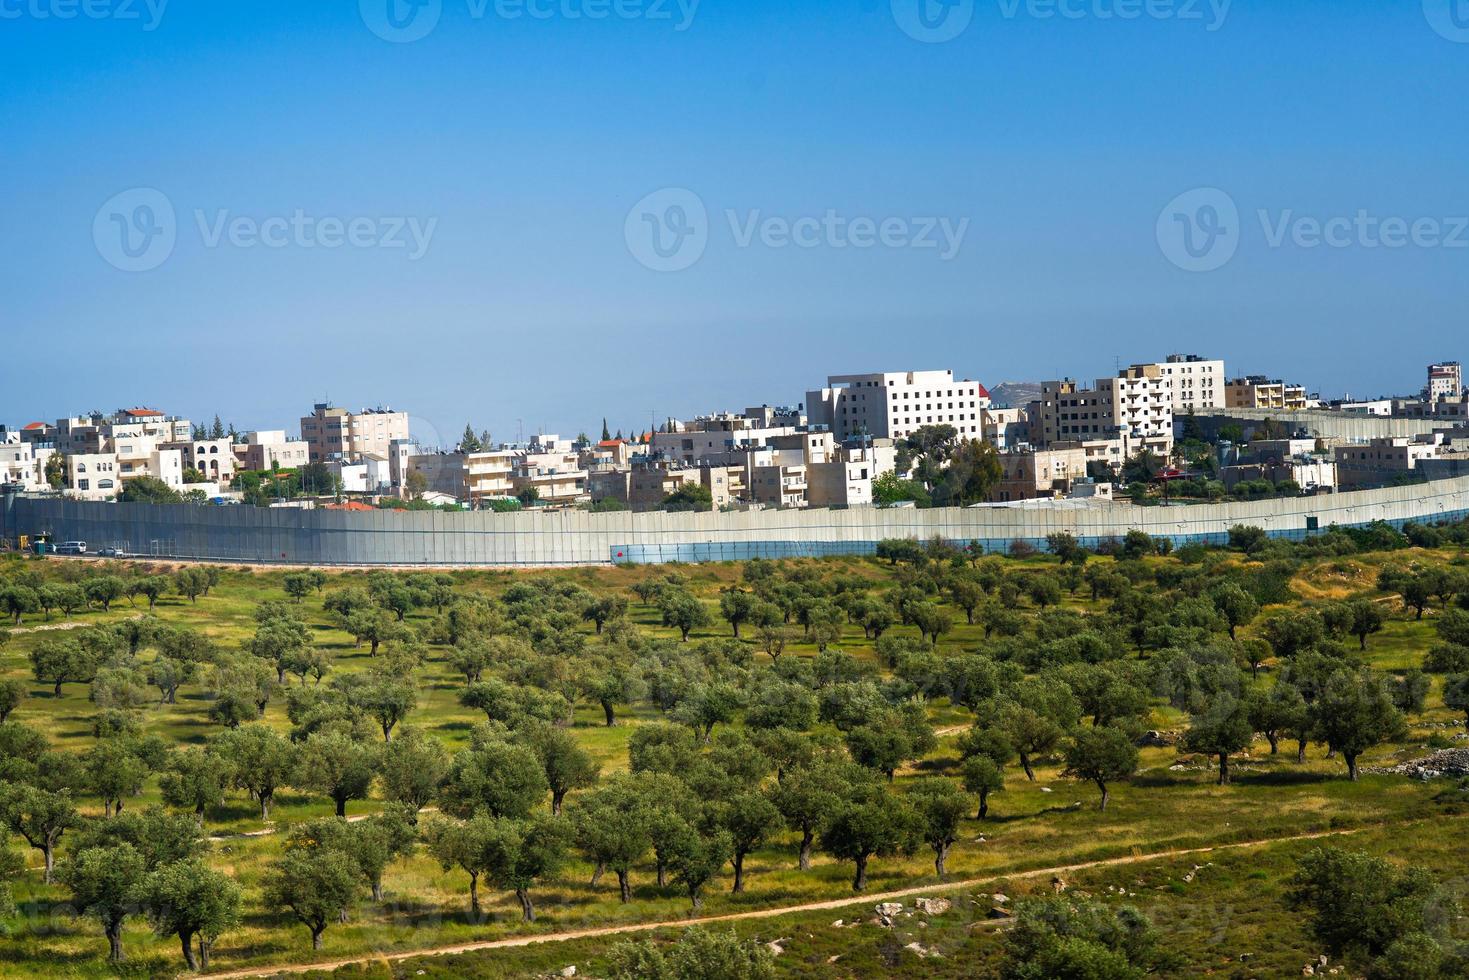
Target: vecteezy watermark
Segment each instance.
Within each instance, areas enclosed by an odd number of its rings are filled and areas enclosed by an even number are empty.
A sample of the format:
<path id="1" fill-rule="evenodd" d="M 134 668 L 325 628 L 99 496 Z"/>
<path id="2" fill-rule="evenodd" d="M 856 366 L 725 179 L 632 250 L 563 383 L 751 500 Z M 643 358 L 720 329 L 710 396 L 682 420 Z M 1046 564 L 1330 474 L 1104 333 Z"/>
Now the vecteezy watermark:
<path id="1" fill-rule="evenodd" d="M 1200 188 L 1180 195 L 1168 204 L 1159 215 L 1156 228 L 1157 241 L 1165 256 L 1181 269 L 1192 272 L 1209 272 L 1223 267 L 1233 258 L 1240 244 L 1240 222 L 1238 209 L 1231 196 L 1216 188 Z"/>
<path id="2" fill-rule="evenodd" d="M 145 32 L 155 31 L 160 25 L 170 0 L 0 0 L 0 20 L 50 20 L 67 21 L 79 19 L 138 22 Z"/>
<path id="3" fill-rule="evenodd" d="M 1298 216 L 1291 208 L 1275 214 L 1261 209 L 1258 214 L 1267 245 L 1274 250 L 1288 246 L 1304 249 L 1330 248 L 1395 249 L 1410 248 L 1433 249 L 1469 249 L 1469 217 L 1426 217 L 1410 218 L 1374 215 L 1364 209 L 1351 216 L 1337 216 L 1323 219 L 1312 216 Z"/>
<path id="4" fill-rule="evenodd" d="M 701 0 L 463 0 L 469 20 L 480 21 L 491 18 L 508 21 L 531 20 L 544 21 L 555 20 L 578 21 L 629 20 L 670 23 L 677 32 L 687 31 L 693 24 Z M 378 37 L 393 43 L 409 43 L 423 39 L 435 30 L 444 13 L 444 0 L 359 0 L 359 9 L 363 22 Z"/>
<path id="5" fill-rule="evenodd" d="M 1002 19 L 1128 21 L 1149 20 L 1203 23 L 1209 33 L 1222 29 L 1234 0 L 993 0 Z M 892 14 L 897 25 L 913 39 L 926 43 L 943 43 L 957 38 L 970 27 L 975 15 L 975 0 L 891 0 Z"/>
<path id="6" fill-rule="evenodd" d="M 698 262 L 707 248 L 710 228 L 707 209 L 697 194 L 684 188 L 666 188 L 654 192 L 641 199 L 627 214 L 624 226 L 624 236 L 629 251 L 637 261 L 649 269 L 658 272 L 677 272 L 689 268 Z"/>
<path id="7" fill-rule="evenodd" d="M 1456 43 L 1469 44 L 1469 0 L 1423 0 L 1423 9 L 1424 15 L 1432 29 L 1441 36 Z"/>
<path id="8" fill-rule="evenodd" d="M 135 188 L 116 195 L 103 204 L 94 218 L 93 237 L 98 252 L 108 263 L 125 272 L 144 272 L 154 270 L 168 260 L 176 246 L 177 224 L 174 208 L 169 198 L 160 191 L 150 188 Z"/>
<path id="9" fill-rule="evenodd" d="M 760 209 L 727 209 L 721 212 L 735 248 L 864 250 L 877 249 L 934 251 L 942 262 L 954 259 L 960 253 L 971 222 L 969 218 L 902 216 L 871 217 L 845 215 L 833 208 L 818 215 L 783 216 L 766 214 Z M 628 250 L 639 263 L 656 272 L 675 272 L 690 268 L 702 258 L 709 244 L 712 228 L 707 207 L 698 195 L 684 188 L 665 188 L 643 198 L 629 211 L 623 227 Z"/>
<path id="10" fill-rule="evenodd" d="M 1256 213 L 1264 246 L 1273 250 L 1292 248 L 1304 250 L 1329 249 L 1469 249 L 1469 216 L 1438 217 L 1434 216 L 1407 217 L 1378 215 L 1361 208 L 1353 214 L 1322 217 L 1298 214 L 1294 209 L 1275 211 L 1260 208 Z M 1159 215 L 1156 228 L 1158 243 L 1166 259 L 1188 272 L 1213 272 L 1231 262 L 1241 245 L 1246 229 L 1234 198 L 1218 188 L 1201 188 L 1184 193 L 1169 203 Z"/>
<path id="11" fill-rule="evenodd" d="M 404 251 L 409 261 L 418 261 L 429 251 L 439 219 L 408 216 L 317 216 L 298 208 L 287 214 L 260 218 L 236 215 L 227 209 L 192 210 L 193 225 L 204 248 L 337 250 L 342 248 Z M 93 240 L 102 259 L 124 272 L 146 272 L 159 268 L 174 254 L 180 228 L 173 202 L 160 190 L 137 187 L 114 196 L 99 209 L 93 221 Z"/>
<path id="12" fill-rule="evenodd" d="M 1002 17 L 1008 20 L 1027 18 L 1039 20 L 1061 20 L 1136 21 L 1140 20 L 1175 21 L 1183 23 L 1202 23 L 1208 32 L 1216 32 L 1224 26 L 1234 0 L 996 0 Z"/>
<path id="13" fill-rule="evenodd" d="M 955 39 L 966 31 L 971 24 L 974 14 L 975 0 L 891 0 L 892 15 L 899 28 L 915 40 L 925 43 L 942 43 Z"/>

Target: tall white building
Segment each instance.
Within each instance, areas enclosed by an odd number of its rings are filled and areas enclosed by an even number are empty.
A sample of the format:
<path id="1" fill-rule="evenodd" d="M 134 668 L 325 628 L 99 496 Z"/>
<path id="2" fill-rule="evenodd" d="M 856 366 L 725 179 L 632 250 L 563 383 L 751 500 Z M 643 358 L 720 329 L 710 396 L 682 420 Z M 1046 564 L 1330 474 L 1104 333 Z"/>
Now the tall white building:
<path id="1" fill-rule="evenodd" d="M 879 438 L 902 439 L 924 426 L 945 424 L 954 426 L 961 438 L 983 438 L 982 412 L 990 405 L 989 393 L 977 380 L 956 380 L 951 370 L 830 376 L 826 388 L 807 392 L 806 409 L 810 426 L 828 426 L 838 442 L 864 435 Z"/>
<path id="2" fill-rule="evenodd" d="M 1204 358 L 1193 354 L 1173 354 L 1157 365 L 1171 396 L 1173 409 L 1175 413 L 1199 412 L 1226 406 L 1226 374 L 1224 361 Z"/>

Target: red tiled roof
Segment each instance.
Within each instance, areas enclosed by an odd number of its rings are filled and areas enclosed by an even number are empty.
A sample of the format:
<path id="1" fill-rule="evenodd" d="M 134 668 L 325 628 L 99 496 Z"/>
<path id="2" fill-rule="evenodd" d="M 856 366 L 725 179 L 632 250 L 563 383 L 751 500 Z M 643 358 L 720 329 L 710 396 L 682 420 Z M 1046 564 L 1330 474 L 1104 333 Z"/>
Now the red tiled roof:
<path id="1" fill-rule="evenodd" d="M 625 440 L 617 439 L 612 439 L 608 440 L 603 440 L 598 443 L 598 448 L 615 448 L 623 444 Z"/>
<path id="2" fill-rule="evenodd" d="M 991 397 L 990 394 L 983 384 L 976 383 L 977 385 L 977 395 L 982 398 L 987 398 Z"/>
<path id="3" fill-rule="evenodd" d="M 38 422 L 33 422 L 23 427 L 25 431 L 32 431 L 46 428 L 46 423 L 37 421 Z"/>
<path id="4" fill-rule="evenodd" d="M 135 408 L 131 409 L 125 409 L 120 413 L 132 417 L 139 418 L 142 417 L 161 417 L 165 414 L 161 411 L 142 408 Z"/>

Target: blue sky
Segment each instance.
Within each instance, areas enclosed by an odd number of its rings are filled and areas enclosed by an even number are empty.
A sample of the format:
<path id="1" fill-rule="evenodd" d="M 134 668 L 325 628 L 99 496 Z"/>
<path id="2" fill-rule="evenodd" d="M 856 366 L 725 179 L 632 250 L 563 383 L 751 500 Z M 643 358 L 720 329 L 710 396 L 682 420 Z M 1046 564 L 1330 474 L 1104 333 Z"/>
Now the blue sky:
<path id="1" fill-rule="evenodd" d="M 1284 375 L 1330 394 L 1417 390 L 1428 360 L 1462 356 L 1469 249 L 1469 129 L 1462 121 L 1469 57 L 1469 0 L 1151 0 L 982 0 L 929 10 L 929 24 L 965 29 L 936 44 L 910 36 L 913 0 L 700 0 L 523 0 L 439 0 L 431 32 L 407 44 L 382 39 L 386 0 L 169 0 L 85 0 L 46 0 L 0 0 L 0 199 L 0 329 L 11 342 L 0 419 L 12 423 L 137 402 L 257 428 L 286 426 L 323 397 L 350 407 L 387 402 L 450 441 L 468 419 L 496 436 L 641 425 L 651 417 L 798 400 L 829 373 L 946 366 L 986 382 L 1100 375 L 1123 363 L 1188 350 L 1228 358 L 1231 371 Z M 1181 269 L 1171 201 L 1202 187 L 1238 209 L 1208 272 Z M 704 209 L 696 263 L 656 272 L 636 234 L 646 220 L 670 222 L 668 188 Z M 128 271 L 116 237 L 158 231 L 158 194 L 174 213 L 164 252 L 143 252 L 147 271 Z M 1374 247 L 1382 221 L 1417 229 L 1402 247 Z M 1337 245 L 1313 244 L 1312 223 L 1335 220 Z M 828 227 L 844 229 L 887 227 L 886 243 Z M 356 241 L 321 246 L 355 222 Z M 782 222 L 804 230 L 800 246 L 781 235 Z M 1202 222 L 1195 194 L 1184 217 Z"/>

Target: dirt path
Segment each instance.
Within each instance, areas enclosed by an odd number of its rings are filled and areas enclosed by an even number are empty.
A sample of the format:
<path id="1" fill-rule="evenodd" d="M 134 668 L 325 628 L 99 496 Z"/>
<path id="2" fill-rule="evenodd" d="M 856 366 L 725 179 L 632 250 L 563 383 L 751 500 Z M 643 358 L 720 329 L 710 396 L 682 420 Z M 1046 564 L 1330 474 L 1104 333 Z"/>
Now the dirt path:
<path id="1" fill-rule="evenodd" d="M 273 835 L 282 831 L 280 825 L 272 825 L 258 830 L 236 832 L 206 837 L 205 840 L 212 843 L 227 842 L 233 840 L 264 837 Z M 360 814 L 348 816 L 344 819 L 348 824 L 368 819 L 373 814 Z M 437 807 L 426 807 L 419 811 L 420 814 L 430 814 L 439 812 Z"/>
<path id="2" fill-rule="evenodd" d="M 96 624 L 91 622 L 68 620 L 60 622 L 43 624 L 30 627 L 12 628 L 7 631 L 13 636 L 55 631 L 65 631 L 77 629 Z M 127 618 L 131 620 L 139 620 L 144 615 L 140 613 Z"/>
<path id="3" fill-rule="evenodd" d="M 712 916 L 629 924 L 514 937 L 448 946 L 311 963 L 271 966 L 207 975 L 213 980 L 230 980 L 332 970 L 360 963 L 398 962 L 419 957 L 456 955 L 469 952 L 613 936 L 714 923 L 764 919 L 808 912 L 843 909 L 856 905 L 872 905 L 909 898 L 981 887 L 999 881 L 1069 874 L 1091 869 L 1129 865 L 1166 859 L 1350 835 L 1366 828 L 1350 830 L 1326 831 L 1288 837 L 1223 844 L 1104 859 L 878 893 L 853 894 L 838 899 Z M 999 925 L 984 919 L 975 926 Z"/>

